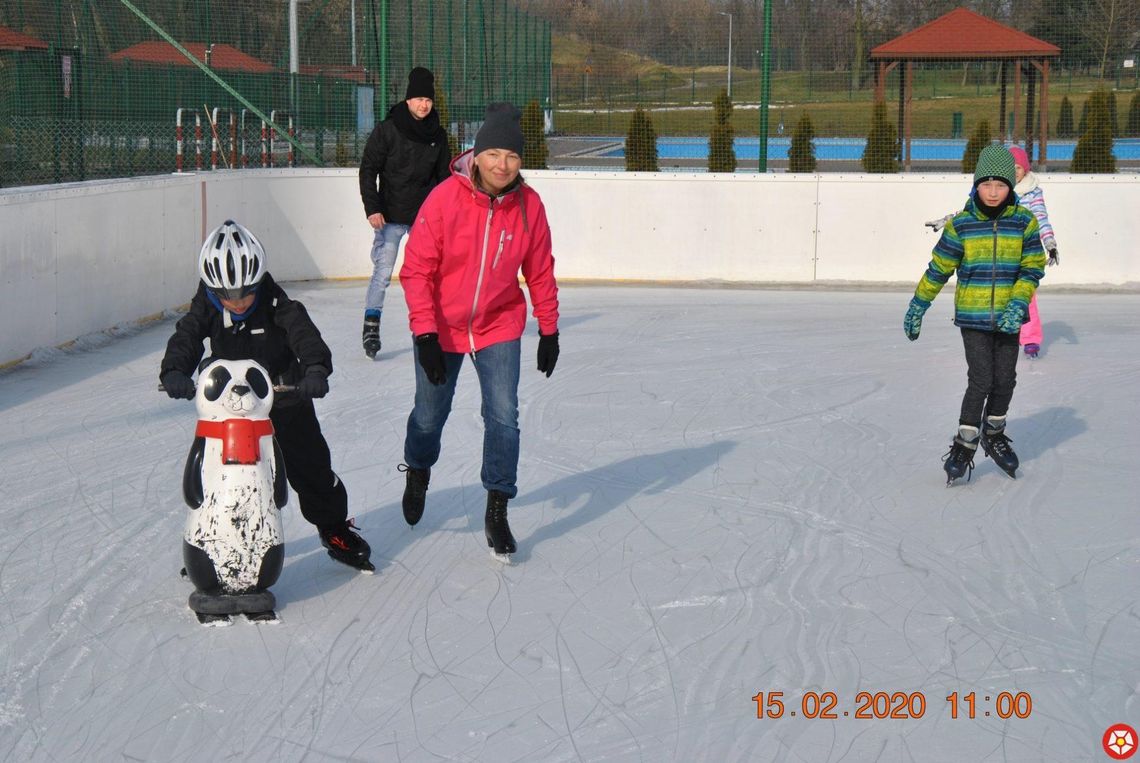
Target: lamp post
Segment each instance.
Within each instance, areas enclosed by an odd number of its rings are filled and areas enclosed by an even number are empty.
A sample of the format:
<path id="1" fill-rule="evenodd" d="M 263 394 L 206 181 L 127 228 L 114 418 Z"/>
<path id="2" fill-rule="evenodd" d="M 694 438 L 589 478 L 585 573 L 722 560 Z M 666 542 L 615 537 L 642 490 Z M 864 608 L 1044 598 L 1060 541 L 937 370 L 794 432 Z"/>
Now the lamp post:
<path id="1" fill-rule="evenodd" d="M 288 10 L 289 58 L 290 83 L 289 88 L 290 110 L 292 114 L 297 114 L 297 77 L 299 69 L 298 14 L 297 0 L 290 0 Z"/>
<path id="2" fill-rule="evenodd" d="M 730 12 L 718 12 L 718 15 L 727 16 L 729 21 L 728 38 L 728 62 L 727 85 L 727 94 L 730 99 L 732 95 L 732 34 L 733 14 Z"/>
<path id="3" fill-rule="evenodd" d="M 760 119 L 759 132 L 759 159 L 758 168 L 760 173 L 765 173 L 767 169 L 768 117 L 768 111 L 770 96 L 770 63 L 771 0 L 764 0 L 764 20 L 762 40 L 761 79 L 761 90 L 759 114 Z"/>

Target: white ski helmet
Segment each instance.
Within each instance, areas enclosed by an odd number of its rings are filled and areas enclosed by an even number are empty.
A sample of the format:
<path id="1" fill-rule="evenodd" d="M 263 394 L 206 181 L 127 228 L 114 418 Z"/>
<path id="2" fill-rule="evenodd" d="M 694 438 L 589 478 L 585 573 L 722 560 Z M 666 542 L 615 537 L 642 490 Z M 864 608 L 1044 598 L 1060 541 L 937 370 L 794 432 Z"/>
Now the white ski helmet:
<path id="1" fill-rule="evenodd" d="M 207 236 L 199 254 L 199 274 L 205 286 L 219 298 L 238 299 L 252 293 L 260 282 L 267 268 L 267 259 L 265 251 L 258 239 L 245 227 L 231 220 L 227 220 Z"/>

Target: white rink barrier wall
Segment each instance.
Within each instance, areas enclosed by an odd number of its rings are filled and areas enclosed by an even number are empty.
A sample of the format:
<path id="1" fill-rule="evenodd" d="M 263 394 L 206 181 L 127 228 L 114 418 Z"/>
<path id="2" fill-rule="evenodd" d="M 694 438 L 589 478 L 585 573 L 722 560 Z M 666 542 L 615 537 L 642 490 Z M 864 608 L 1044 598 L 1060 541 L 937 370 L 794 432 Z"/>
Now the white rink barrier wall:
<path id="1" fill-rule="evenodd" d="M 271 272 L 281 281 L 369 277 L 372 234 L 360 203 L 356 169 L 279 169 L 202 173 L 0 190 L 0 318 L 0 366 L 21 360 L 38 347 L 58 346 L 84 335 L 141 320 L 186 303 L 196 287 L 196 256 L 205 232 L 230 217 L 250 227 L 268 248 Z M 543 198 L 552 228 L 557 274 L 563 280 L 634 282 L 857 286 L 914 285 L 922 273 L 937 236 L 922 223 L 959 208 L 971 185 L 967 175 L 753 174 L 725 175 L 528 171 L 524 175 Z M 1048 269 L 1047 286 L 1140 291 L 1140 175 L 1041 175 L 1061 255 L 1061 267 Z"/>

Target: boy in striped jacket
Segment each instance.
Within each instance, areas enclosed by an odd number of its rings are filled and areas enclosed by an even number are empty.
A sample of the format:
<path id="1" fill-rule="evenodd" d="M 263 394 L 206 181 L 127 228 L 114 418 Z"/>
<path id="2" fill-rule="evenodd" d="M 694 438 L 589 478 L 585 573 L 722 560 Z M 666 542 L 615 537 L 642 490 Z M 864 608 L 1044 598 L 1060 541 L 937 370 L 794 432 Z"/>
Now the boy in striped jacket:
<path id="1" fill-rule="evenodd" d="M 1015 185 L 1015 161 L 1009 150 L 1000 144 L 990 144 L 980 153 L 974 176 L 974 189 L 964 208 L 946 224 L 904 317 L 904 331 L 910 341 L 918 338 L 924 313 L 952 274 L 956 274 L 954 322 L 961 330 L 968 369 L 968 383 L 961 407 L 958 431 L 944 460 L 948 486 L 963 475 L 972 476 L 973 457 L 979 444 L 1001 469 L 1014 478 L 1019 462 L 1005 433 L 1007 413 L 1016 381 L 1016 365 L 1019 353 L 1019 333 L 1028 316 L 1028 306 L 1044 273 L 1045 261 L 1037 219 L 1030 210 L 1018 204 L 1013 189 Z"/>

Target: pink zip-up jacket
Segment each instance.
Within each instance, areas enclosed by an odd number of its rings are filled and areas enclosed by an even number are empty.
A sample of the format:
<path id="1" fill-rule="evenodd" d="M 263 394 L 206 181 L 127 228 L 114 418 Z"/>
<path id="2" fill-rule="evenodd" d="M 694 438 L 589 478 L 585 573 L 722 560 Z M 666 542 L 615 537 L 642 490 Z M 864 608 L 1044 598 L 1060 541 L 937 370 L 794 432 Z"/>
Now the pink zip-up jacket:
<path id="1" fill-rule="evenodd" d="M 526 282 L 540 333 L 548 336 L 558 330 L 558 297 L 550 232 L 545 210 L 538 193 L 522 182 L 496 199 L 475 187 L 471 178 L 474 155 L 470 150 L 459 155 L 451 164 L 451 176 L 433 189 L 421 207 L 410 230 L 399 279 L 405 293 L 412 334 L 438 333 L 441 348 L 447 352 L 473 352 L 499 342 L 519 339 L 526 325 L 526 301 L 518 280 L 520 269 Z"/>

